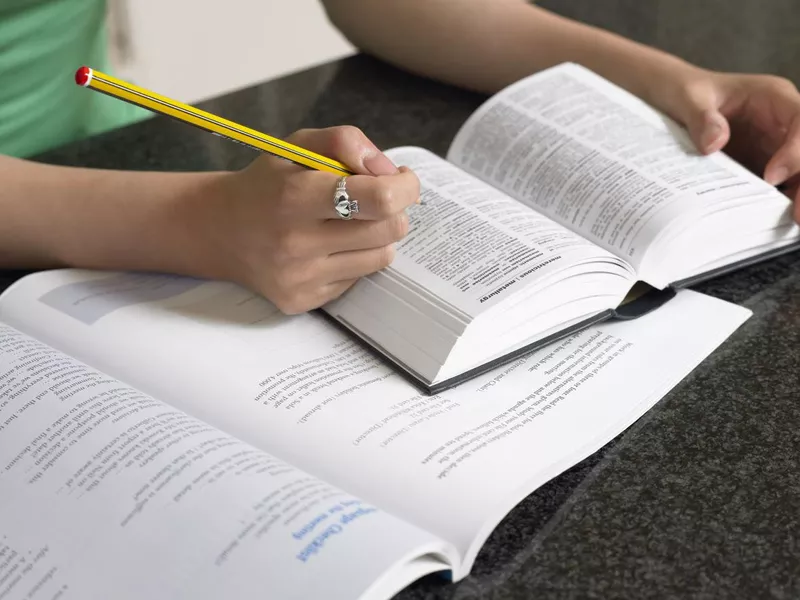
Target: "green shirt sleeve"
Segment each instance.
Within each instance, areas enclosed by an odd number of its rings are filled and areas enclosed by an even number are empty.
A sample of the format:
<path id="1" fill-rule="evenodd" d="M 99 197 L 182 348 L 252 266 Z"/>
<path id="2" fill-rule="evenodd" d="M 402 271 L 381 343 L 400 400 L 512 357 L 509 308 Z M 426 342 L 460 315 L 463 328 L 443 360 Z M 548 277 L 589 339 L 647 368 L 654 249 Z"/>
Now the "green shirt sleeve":
<path id="1" fill-rule="evenodd" d="M 77 86 L 74 81 L 74 73 L 82 64 L 109 73 L 105 21 L 105 0 L 1 0 L 0 8 L 0 154 L 24 157 L 97 133 L 125 125 L 149 116 L 149 112 L 124 102 Z"/>

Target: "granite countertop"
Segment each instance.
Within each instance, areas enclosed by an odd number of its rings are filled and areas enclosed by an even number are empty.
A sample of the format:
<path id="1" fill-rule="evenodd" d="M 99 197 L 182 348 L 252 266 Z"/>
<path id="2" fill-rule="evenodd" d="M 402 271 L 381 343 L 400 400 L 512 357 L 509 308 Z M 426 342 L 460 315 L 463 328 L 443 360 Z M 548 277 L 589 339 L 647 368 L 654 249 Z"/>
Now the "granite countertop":
<path id="1" fill-rule="evenodd" d="M 800 265 L 797 256 L 785 256 L 696 287 L 700 291 L 750 307 L 755 316 L 640 421 L 599 452 L 530 495 L 497 529 L 480 555 L 472 575 L 458 585 L 427 577 L 400 594 L 399 599 L 536 598 L 800 598 Z M 367 57 L 355 56 L 206 102 L 203 108 L 281 137 L 300 127 L 320 127 L 348 123 L 360 126 L 379 146 L 421 145 L 443 155 L 457 129 L 483 97 L 411 76 Z M 778 73 L 800 84 L 800 3 L 793 0 L 554 0 L 540 4 L 669 50 L 710 68 Z M 39 160 L 61 164 L 128 169 L 186 170 L 242 167 L 254 157 L 247 149 L 159 117 L 48 153 Z M 21 274 L 0 272 L 0 290 Z"/>

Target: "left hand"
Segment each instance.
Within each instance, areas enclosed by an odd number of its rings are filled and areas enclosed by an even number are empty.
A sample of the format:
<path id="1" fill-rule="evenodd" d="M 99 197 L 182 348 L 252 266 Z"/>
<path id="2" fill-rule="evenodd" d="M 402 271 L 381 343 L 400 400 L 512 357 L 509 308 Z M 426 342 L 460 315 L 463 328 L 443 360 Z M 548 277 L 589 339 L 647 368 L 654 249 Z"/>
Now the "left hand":
<path id="1" fill-rule="evenodd" d="M 701 152 L 710 153 L 724 149 L 726 153 L 761 176 L 772 185 L 780 186 L 795 203 L 795 218 L 800 221 L 800 93 L 791 81 L 776 76 L 722 73 L 696 69 L 682 79 L 675 90 L 664 97 L 667 111 L 688 127 L 693 140 Z"/>

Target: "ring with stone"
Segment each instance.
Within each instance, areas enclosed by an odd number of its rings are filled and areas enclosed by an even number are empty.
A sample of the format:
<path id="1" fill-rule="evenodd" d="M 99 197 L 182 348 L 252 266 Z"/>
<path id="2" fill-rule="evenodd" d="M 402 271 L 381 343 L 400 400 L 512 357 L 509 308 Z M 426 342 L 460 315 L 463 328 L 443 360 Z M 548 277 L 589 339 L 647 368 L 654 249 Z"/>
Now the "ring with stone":
<path id="1" fill-rule="evenodd" d="M 353 218 L 353 215 L 359 212 L 358 201 L 350 199 L 346 189 L 346 177 L 341 177 L 336 184 L 336 189 L 334 195 L 334 207 L 337 214 L 342 220 L 349 220 Z"/>

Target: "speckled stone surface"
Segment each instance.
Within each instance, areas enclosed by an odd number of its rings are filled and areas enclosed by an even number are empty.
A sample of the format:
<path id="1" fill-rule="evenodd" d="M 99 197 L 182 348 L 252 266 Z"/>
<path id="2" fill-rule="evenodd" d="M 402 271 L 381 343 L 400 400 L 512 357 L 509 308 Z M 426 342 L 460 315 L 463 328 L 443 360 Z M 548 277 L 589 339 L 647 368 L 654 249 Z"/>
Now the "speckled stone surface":
<path id="1" fill-rule="evenodd" d="M 472 576 L 456 585 L 431 577 L 402 592 L 398 599 L 637 598 L 800 598 L 800 259 L 789 255 L 703 285 L 696 289 L 750 307 L 755 314 L 737 333 L 633 427 L 590 458 L 533 493 L 499 526 L 479 557 Z M 355 57 L 238 92 L 204 104 L 209 110 L 280 136 L 298 128 L 350 123 L 360 126 L 380 145 L 417 144 L 443 154 L 460 124 L 483 98 L 410 76 L 365 57 Z M 800 2 L 796 0 L 554 0 L 540 4 L 667 49 L 706 66 L 721 69 L 780 73 L 800 84 Z M 253 158 L 248 150 L 176 123 L 158 118 L 49 153 L 40 159 L 54 163 L 115 168 L 176 170 L 237 168 Z M 0 290 L 20 275 L 0 272 Z"/>

